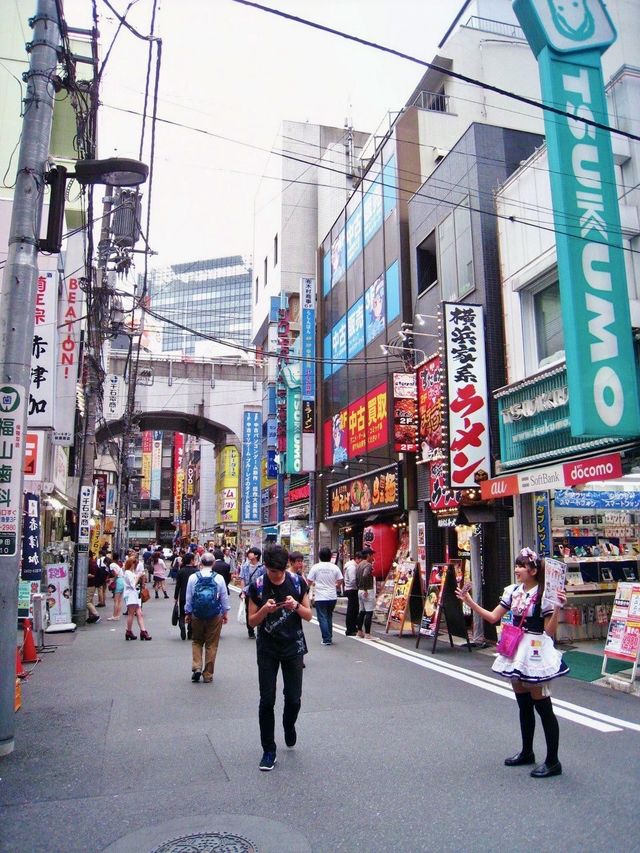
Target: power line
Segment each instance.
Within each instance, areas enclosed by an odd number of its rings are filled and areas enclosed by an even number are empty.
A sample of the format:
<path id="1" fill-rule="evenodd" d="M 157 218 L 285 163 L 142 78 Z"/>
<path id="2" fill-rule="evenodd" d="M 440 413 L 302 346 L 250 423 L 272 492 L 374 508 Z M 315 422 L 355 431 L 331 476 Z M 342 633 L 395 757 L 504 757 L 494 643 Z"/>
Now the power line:
<path id="1" fill-rule="evenodd" d="M 534 107 L 573 120 L 578 120 L 589 126 L 622 136 L 635 141 L 640 141 L 640 137 L 631 133 L 594 120 L 572 114 L 562 109 L 481 81 L 426 61 L 400 51 L 343 31 L 270 7 L 248 0 L 230 0 L 234 2 L 327 33 L 400 58 L 450 77 Z"/>

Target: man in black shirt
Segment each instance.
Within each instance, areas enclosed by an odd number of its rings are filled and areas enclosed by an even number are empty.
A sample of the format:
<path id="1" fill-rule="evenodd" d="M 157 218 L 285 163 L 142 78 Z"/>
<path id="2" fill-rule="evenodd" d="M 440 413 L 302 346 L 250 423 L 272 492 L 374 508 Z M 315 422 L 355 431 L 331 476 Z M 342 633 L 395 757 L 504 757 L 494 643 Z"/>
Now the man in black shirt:
<path id="1" fill-rule="evenodd" d="M 284 687 L 283 726 L 286 746 L 294 747 L 297 737 L 295 726 L 301 705 L 303 670 L 303 657 L 307 650 L 301 619 L 310 621 L 312 617 L 308 596 L 308 587 L 305 579 L 287 572 L 288 552 L 280 545 L 266 547 L 262 558 L 267 573 L 249 586 L 248 625 L 257 628 L 257 657 L 260 695 L 259 722 L 263 755 L 259 765 L 260 770 L 270 771 L 276 763 L 275 722 L 274 711 L 278 668 L 282 668 Z"/>
<path id="2" fill-rule="evenodd" d="M 191 624 L 185 625 L 185 610 L 186 590 L 189 577 L 197 570 L 193 564 L 194 556 L 192 552 L 188 552 L 183 556 L 181 566 L 177 573 L 174 594 L 174 600 L 178 602 L 179 608 L 178 619 L 178 623 L 182 640 L 192 639 L 192 628 Z"/>
<path id="3" fill-rule="evenodd" d="M 214 548 L 213 553 L 216 562 L 213 565 L 212 571 L 221 575 L 224 579 L 228 593 L 229 589 L 229 585 L 231 578 L 231 568 L 229 564 L 225 562 L 222 550 Z"/>

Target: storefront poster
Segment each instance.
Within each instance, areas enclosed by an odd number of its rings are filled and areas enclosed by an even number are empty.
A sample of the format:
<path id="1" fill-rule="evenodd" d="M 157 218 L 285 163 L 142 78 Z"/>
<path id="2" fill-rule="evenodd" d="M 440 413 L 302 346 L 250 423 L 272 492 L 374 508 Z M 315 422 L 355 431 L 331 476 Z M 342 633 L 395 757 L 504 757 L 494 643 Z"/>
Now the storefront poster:
<path id="1" fill-rule="evenodd" d="M 435 453 L 441 453 L 443 440 L 442 431 L 442 363 L 439 355 L 428 360 L 417 369 L 417 385 L 419 428 L 419 438 L 423 459 L 427 459 Z"/>
<path id="2" fill-rule="evenodd" d="M 40 549 L 40 500 L 38 495 L 25 492 L 24 502 L 21 572 L 20 576 L 23 581 L 35 581 L 40 582 L 42 577 L 42 569 Z"/>
<path id="3" fill-rule="evenodd" d="M 640 585 L 632 583 L 620 582 L 617 586 L 614 601 L 604 652 L 605 656 L 634 663 L 640 650 Z"/>
<path id="4" fill-rule="evenodd" d="M 153 435 L 152 431 L 143 431 L 142 436 L 142 449 L 141 472 L 142 477 L 140 488 L 140 496 L 141 500 L 146 501 L 150 500 L 151 490 L 152 464 L 153 444 Z"/>
<path id="5" fill-rule="evenodd" d="M 449 437 L 449 485 L 453 488 L 470 488 L 479 487 L 480 482 L 490 476 L 489 416 L 483 310 L 481 305 L 443 303 L 448 397 Z"/>
<path id="6" fill-rule="evenodd" d="M 20 580 L 18 586 L 18 619 L 33 618 L 32 601 L 32 596 L 40 592 L 40 580 L 36 581 L 30 581 Z"/>
<path id="7" fill-rule="evenodd" d="M 50 625 L 66 624 L 71 622 L 71 609 L 69 579 L 69 565 L 64 563 L 46 565 L 46 581 L 47 585 L 46 600 L 49 611 Z"/>
<path id="8" fill-rule="evenodd" d="M 365 320 L 366 340 L 367 346 L 378 337 L 381 333 L 385 331 L 386 325 L 385 286 L 385 280 L 383 274 L 365 291 Z"/>
<path id="9" fill-rule="evenodd" d="M 388 420 L 386 383 L 383 383 L 370 391 L 363 397 L 350 404 L 348 410 L 348 435 L 349 459 L 384 446 L 388 443 Z"/>
<path id="10" fill-rule="evenodd" d="M 447 567 L 446 563 L 441 564 L 435 563 L 432 566 L 429 578 L 423 613 L 418 633 L 422 636 L 432 637 L 437 635 L 444 583 Z"/>
<path id="11" fill-rule="evenodd" d="M 388 573 L 381 591 L 377 597 L 374 611 L 373 620 L 377 623 L 386 625 L 396 584 L 396 580 L 398 573 L 398 568 L 395 564 Z"/>
<path id="12" fill-rule="evenodd" d="M 398 466 L 394 465 L 374 472 L 329 486 L 327 490 L 327 518 L 343 515 L 366 513 L 373 510 L 396 509 L 399 505 L 399 479 Z"/>
<path id="13" fill-rule="evenodd" d="M 364 301 L 364 297 L 360 297 L 349 309 L 347 313 L 347 338 L 348 354 L 349 360 L 357 355 L 364 349 L 365 343 Z"/>
<path id="14" fill-rule="evenodd" d="M 414 575 L 416 571 L 417 563 L 407 560 L 398 564 L 396 575 L 396 579 L 386 627 L 386 632 L 393 630 L 399 630 L 401 635 L 405 626 L 405 622 L 408 615 L 410 598 L 414 582 Z"/>

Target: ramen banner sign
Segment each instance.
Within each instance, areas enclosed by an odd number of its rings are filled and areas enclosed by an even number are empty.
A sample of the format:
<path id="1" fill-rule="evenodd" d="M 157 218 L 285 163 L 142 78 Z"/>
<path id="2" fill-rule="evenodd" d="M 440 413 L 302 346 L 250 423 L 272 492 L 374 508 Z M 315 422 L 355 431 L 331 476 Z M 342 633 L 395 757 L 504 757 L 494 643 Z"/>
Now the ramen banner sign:
<path id="1" fill-rule="evenodd" d="M 399 485 L 399 473 L 397 464 L 367 474 L 337 483 L 327 488 L 327 518 L 349 515 L 355 515 L 379 510 L 398 509 L 400 500 Z"/>

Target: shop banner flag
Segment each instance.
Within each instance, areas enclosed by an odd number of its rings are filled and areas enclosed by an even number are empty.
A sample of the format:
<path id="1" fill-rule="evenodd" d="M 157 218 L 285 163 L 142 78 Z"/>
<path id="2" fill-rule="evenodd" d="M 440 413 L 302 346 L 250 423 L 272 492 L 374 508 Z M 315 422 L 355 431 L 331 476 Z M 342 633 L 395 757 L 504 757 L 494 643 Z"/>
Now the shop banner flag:
<path id="1" fill-rule="evenodd" d="M 41 581 L 42 569 L 40 547 L 40 500 L 38 495 L 28 492 L 24 496 L 21 574 L 21 580 L 26 581 Z"/>
<path id="2" fill-rule="evenodd" d="M 581 118 L 610 125 L 600 56 L 616 40 L 616 32 L 602 0 L 587 0 L 564 4 L 542 0 L 515 0 L 514 10 L 538 62 L 543 101 L 562 108 L 568 115 L 544 112 L 553 208 L 569 394 L 570 423 L 572 436 L 615 437 L 637 437 L 640 418 L 637 372 L 632 333 L 616 178 L 610 130 L 582 123 Z"/>

